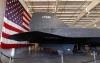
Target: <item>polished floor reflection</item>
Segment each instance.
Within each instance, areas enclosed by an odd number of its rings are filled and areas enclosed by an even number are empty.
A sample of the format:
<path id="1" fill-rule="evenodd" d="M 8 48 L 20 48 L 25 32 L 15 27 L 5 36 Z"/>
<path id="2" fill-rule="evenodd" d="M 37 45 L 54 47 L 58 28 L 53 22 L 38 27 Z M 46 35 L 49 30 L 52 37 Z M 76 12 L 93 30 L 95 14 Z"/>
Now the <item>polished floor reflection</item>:
<path id="1" fill-rule="evenodd" d="M 61 60 L 60 55 L 56 54 L 58 53 L 53 53 L 41 52 L 37 51 L 39 52 L 30 51 L 32 52 L 26 52 L 19 54 L 15 55 L 13 62 L 14 63 L 61 63 Z M 78 54 L 68 54 L 70 55 L 66 54 L 64 56 L 64 63 L 94 63 L 93 58 L 94 57 L 87 54 L 84 54 L 80 53 Z M 5 59 L 2 59 L 2 63 L 9 63 L 9 60 L 7 58 L 3 58 Z M 96 59 L 100 59 L 100 55 L 95 56 L 98 58 Z M 100 60 L 97 60 L 97 63 L 100 63 Z"/>

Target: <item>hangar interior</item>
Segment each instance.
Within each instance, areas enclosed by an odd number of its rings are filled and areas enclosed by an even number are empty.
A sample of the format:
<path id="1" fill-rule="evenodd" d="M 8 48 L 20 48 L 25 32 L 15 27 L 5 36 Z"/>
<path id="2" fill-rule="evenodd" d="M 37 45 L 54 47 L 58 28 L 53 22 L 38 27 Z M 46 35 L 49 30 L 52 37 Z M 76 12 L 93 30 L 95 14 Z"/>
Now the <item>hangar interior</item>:
<path id="1" fill-rule="evenodd" d="M 99 10 L 100 4 L 98 0 L 25 0 L 25 2 L 27 6 L 27 8 L 30 13 L 39 12 L 47 12 L 52 13 L 59 17 L 61 20 L 62 21 L 68 25 L 70 26 L 68 27 L 81 28 L 79 27 L 84 28 L 99 28 L 99 12 L 100 14 Z"/>
<path id="2" fill-rule="evenodd" d="M 19 1 L 25 9 L 26 9 L 30 16 L 36 12 L 44 12 L 51 13 L 55 15 L 63 22 L 71 28 L 95 28 L 99 29 L 100 27 L 100 0 L 19 0 Z M 46 52 L 42 51 L 41 53 L 41 51 L 37 52 L 38 50 L 42 50 L 42 48 L 37 46 L 39 45 L 36 43 L 35 42 L 33 46 L 25 47 L 12 48 L 6 49 L 2 49 L 2 48 L 0 49 L 4 54 L 1 53 L 0 56 L 0 62 L 3 63 L 26 63 L 30 62 L 31 63 L 36 63 L 34 62 L 38 63 L 42 62 L 43 63 L 49 63 L 53 62 L 52 63 L 56 62 L 57 63 L 61 63 L 61 61 L 59 60 L 61 60 L 60 56 L 56 55 L 56 54 L 55 50 L 49 49 L 45 49 Z M 83 54 L 80 53 L 82 52 L 79 52 L 80 54 L 71 55 L 74 53 L 68 53 L 66 56 L 65 54 L 64 61 L 66 63 L 66 62 L 71 63 L 75 63 L 73 62 L 80 63 L 84 62 L 89 63 L 99 63 L 100 54 L 95 53 L 96 57 L 99 60 L 97 61 L 92 61 L 94 57 L 94 58 L 95 60 L 95 56 L 94 56 L 93 55 L 93 53 Z M 4 16 L 6 5 L 6 0 L 0 0 L 1 1 L 0 4 L 0 20 L 1 18 L 0 23 L 1 21 L 0 26 L 0 35 L 3 35 L 2 34 L 3 24 L 4 20 Z M 89 50 L 88 45 L 85 45 L 85 46 L 89 53 Z M 98 50 L 100 50 L 100 47 L 97 47 Z M 0 36 L 0 39 L 2 39 L 1 36 Z M 13 61 L 12 56 L 14 59 Z M 75 45 L 78 46 L 78 44 Z M 16 0 L 12 0 L 14 1 Z M 96 33 L 95 31 L 94 33 Z M 14 55 L 15 57 L 13 57 Z M 24 62 L 23 60 L 24 58 Z M 1 44 L 1 41 L 0 43 Z M 1 45 L 0 46 L 1 48 Z M 66 60 L 67 59 L 69 60 Z"/>

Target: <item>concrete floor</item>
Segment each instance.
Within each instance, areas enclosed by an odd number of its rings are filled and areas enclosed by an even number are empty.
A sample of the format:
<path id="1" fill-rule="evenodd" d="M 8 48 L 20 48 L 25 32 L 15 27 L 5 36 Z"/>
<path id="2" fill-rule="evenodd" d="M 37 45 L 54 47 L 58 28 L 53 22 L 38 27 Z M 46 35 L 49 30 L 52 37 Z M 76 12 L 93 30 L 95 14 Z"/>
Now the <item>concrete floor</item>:
<path id="1" fill-rule="evenodd" d="M 34 52 L 30 51 L 32 52 L 25 52 L 17 55 L 16 54 L 14 58 L 15 58 L 13 61 L 13 63 L 61 63 L 61 60 L 60 55 L 56 54 L 47 53 L 41 52 Z M 90 60 L 93 60 L 93 56 L 88 55 L 84 54 L 68 54 L 70 55 L 67 54 L 65 55 L 64 56 L 64 63 L 93 63 L 95 62 Z M 4 57 L 2 60 L 2 63 L 9 63 L 9 59 Z M 100 59 L 100 55 L 95 56 L 98 58 L 96 59 Z M 100 60 L 97 60 L 97 63 L 100 63 Z M 91 62 L 86 62 L 89 61 Z"/>

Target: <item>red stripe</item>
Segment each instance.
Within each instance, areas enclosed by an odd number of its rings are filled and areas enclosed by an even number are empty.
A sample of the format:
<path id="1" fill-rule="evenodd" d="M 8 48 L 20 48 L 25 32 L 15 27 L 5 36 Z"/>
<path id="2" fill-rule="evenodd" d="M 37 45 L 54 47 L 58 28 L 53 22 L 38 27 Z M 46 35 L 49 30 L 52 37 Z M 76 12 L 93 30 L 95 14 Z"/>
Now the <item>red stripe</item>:
<path id="1" fill-rule="evenodd" d="M 1 42 L 0 44 L 0 49 L 1 47 Z"/>
<path id="2" fill-rule="evenodd" d="M 14 48 L 23 47 L 33 46 L 35 44 L 6 44 L 2 42 L 1 43 L 1 48 L 6 49 Z"/>
<path id="3" fill-rule="evenodd" d="M 28 16 L 31 20 L 31 17 L 28 12 L 24 9 L 24 11 Z"/>
<path id="4" fill-rule="evenodd" d="M 6 38 L 10 35 L 3 32 L 2 33 L 2 37 Z"/>
<path id="5" fill-rule="evenodd" d="M 29 31 L 29 28 L 28 28 L 24 26 L 22 26 L 25 30 Z"/>
<path id="6" fill-rule="evenodd" d="M 24 19 L 23 21 L 27 26 L 28 24 Z"/>
<path id="7" fill-rule="evenodd" d="M 16 28 L 12 26 L 7 24 L 7 23 L 4 22 L 4 27 L 10 30 L 17 32 L 23 32 L 23 31 Z"/>
<path id="8" fill-rule="evenodd" d="M 24 16 L 25 18 L 29 23 L 31 21 L 23 14 L 23 18 Z"/>

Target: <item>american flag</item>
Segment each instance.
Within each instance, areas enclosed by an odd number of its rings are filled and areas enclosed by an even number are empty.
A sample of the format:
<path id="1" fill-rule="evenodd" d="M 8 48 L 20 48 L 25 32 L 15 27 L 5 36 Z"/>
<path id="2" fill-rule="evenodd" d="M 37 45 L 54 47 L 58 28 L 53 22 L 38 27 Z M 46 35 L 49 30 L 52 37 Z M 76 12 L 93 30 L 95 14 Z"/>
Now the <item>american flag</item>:
<path id="1" fill-rule="evenodd" d="M 6 3 L 6 7 L 5 11 L 4 22 L 2 30 L 1 41 L 1 47 L 4 48 L 11 48 L 15 47 L 26 46 L 26 44 L 29 42 L 20 42 L 13 40 L 7 39 L 8 36 L 11 35 L 18 33 L 26 32 L 29 31 L 30 28 L 28 26 L 29 23 L 31 18 L 27 11 L 25 9 L 21 4 L 19 1 L 20 0 L 7 0 Z"/>

